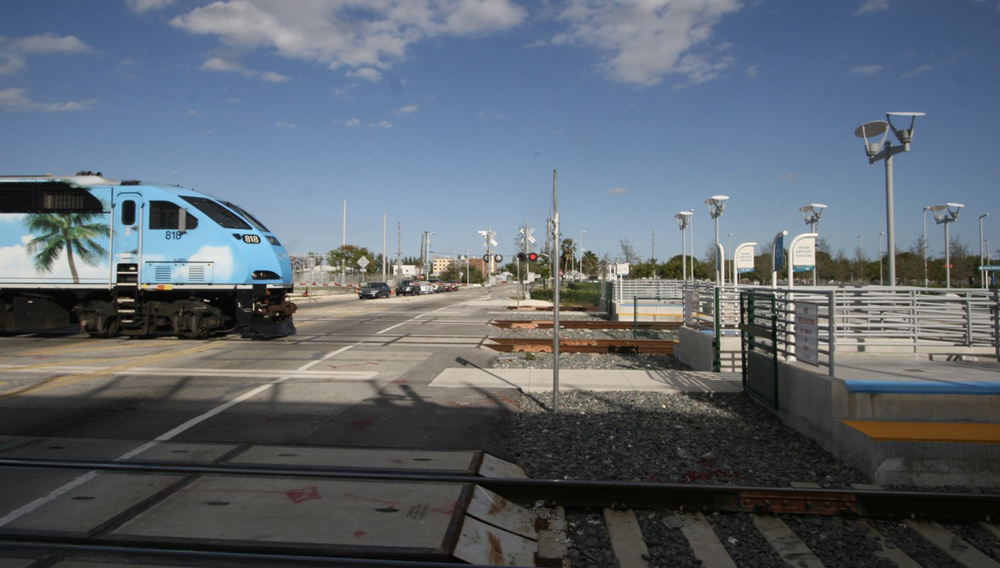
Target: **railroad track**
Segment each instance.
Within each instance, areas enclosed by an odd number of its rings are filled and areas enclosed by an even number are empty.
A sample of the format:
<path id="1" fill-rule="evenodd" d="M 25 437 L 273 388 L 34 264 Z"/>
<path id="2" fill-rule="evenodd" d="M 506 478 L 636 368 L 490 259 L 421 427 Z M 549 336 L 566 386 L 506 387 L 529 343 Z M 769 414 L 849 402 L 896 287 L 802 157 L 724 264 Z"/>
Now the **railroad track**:
<path id="1" fill-rule="evenodd" d="M 596 320 L 569 320 L 560 320 L 560 329 L 613 330 L 629 330 L 637 328 L 643 330 L 673 330 L 682 328 L 682 322 L 639 322 Z M 555 326 L 553 320 L 495 320 L 490 320 L 490 325 L 504 329 L 551 329 Z"/>
<path id="2" fill-rule="evenodd" d="M 319 467 L 295 468 L 290 467 L 1 459 L 0 467 L 11 470 L 78 472 L 181 477 L 172 491 L 197 493 L 199 482 L 235 479 L 325 488 L 324 482 L 373 483 L 385 497 L 375 505 L 384 513 L 393 510 L 388 496 L 397 484 L 438 486 L 453 484 L 466 495 L 472 485 L 496 495 L 489 508 L 501 510 L 520 504 L 533 522 L 531 562 L 516 565 L 563 566 L 569 557 L 576 566 L 680 566 L 739 566 L 752 556 L 755 566 L 852 566 L 865 561 L 889 560 L 899 566 L 997 566 L 1000 553 L 1000 494 L 982 494 L 887 491 L 873 487 L 839 490 L 803 486 L 786 488 L 481 477 L 468 474 Z M 163 499 L 160 495 L 150 503 L 126 508 L 88 534 L 76 535 L 49 529 L 26 530 L 0 526 L 0 556 L 38 559 L 57 568 L 62 560 L 147 562 L 182 561 L 188 566 L 305 565 L 367 566 L 455 566 L 451 551 L 406 549 L 391 550 L 339 545 L 271 542 L 259 534 L 242 541 L 184 536 L 114 537 L 113 527 L 128 527 Z M 871 545 L 835 543 L 831 531 L 854 534 Z M 492 538 L 476 542 L 485 548 L 500 546 Z"/>
<path id="3" fill-rule="evenodd" d="M 565 339 L 561 338 L 559 342 L 559 350 L 564 353 L 608 353 L 631 354 L 672 354 L 677 343 L 677 340 L 629 340 L 607 339 Z M 527 338 L 499 338 L 491 337 L 483 344 L 499 352 L 521 352 L 544 353 L 552 352 L 553 346 L 553 339 Z"/>

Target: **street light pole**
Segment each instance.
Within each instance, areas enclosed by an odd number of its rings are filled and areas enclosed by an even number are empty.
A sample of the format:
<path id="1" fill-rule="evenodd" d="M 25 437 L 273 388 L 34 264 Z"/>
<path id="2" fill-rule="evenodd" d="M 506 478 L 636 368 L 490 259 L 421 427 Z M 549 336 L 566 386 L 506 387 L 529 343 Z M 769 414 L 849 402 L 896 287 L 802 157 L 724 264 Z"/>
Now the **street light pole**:
<path id="1" fill-rule="evenodd" d="M 927 211 L 932 209 L 931 205 L 923 208 L 923 240 L 922 247 L 923 251 L 924 273 L 924 284 L 925 288 L 929 287 L 928 272 L 928 262 L 927 255 L 928 251 L 927 234 L 927 220 L 926 215 Z"/>
<path id="2" fill-rule="evenodd" d="M 800 210 L 803 214 L 805 222 L 810 226 L 810 233 L 816 233 L 816 227 L 819 223 L 823 212 L 828 205 L 815 203 L 801 207 Z M 813 287 L 817 286 L 818 262 L 813 271 Z"/>
<path id="3" fill-rule="evenodd" d="M 687 234 L 686 231 L 692 216 L 691 212 L 682 211 L 677 213 L 675 216 L 682 234 L 682 282 L 687 282 L 687 265 L 686 250 L 687 246 L 686 239 Z"/>
<path id="4" fill-rule="evenodd" d="M 983 221 L 985 217 L 989 216 L 989 212 L 979 216 L 979 235 L 980 257 L 980 268 L 985 266 L 984 258 L 983 237 Z M 985 268 L 981 268 L 980 272 L 981 280 L 981 286 L 984 290 L 987 288 L 986 277 L 986 272 Z"/>
<path id="5" fill-rule="evenodd" d="M 719 220 L 724 210 L 727 201 L 730 197 L 722 195 L 716 195 L 704 201 L 708 206 L 711 218 L 715 220 L 715 230 L 716 282 L 717 286 L 724 285 L 723 278 L 723 267 L 724 258 L 719 258 L 719 245 L 720 241 L 719 232 Z"/>
<path id="6" fill-rule="evenodd" d="M 873 121 L 862 125 L 855 131 L 855 135 L 865 139 L 865 149 L 871 165 L 880 160 L 885 161 L 886 193 L 887 244 L 888 250 L 888 267 L 890 286 L 896 287 L 895 268 L 895 245 L 892 159 L 895 154 L 909 151 L 913 135 L 915 119 L 919 116 L 925 116 L 923 112 L 888 112 L 886 116 L 887 121 Z M 891 122 L 892 116 L 902 116 L 911 118 L 911 123 L 908 129 L 897 129 Z M 885 139 L 890 128 L 902 146 L 893 147 L 891 142 Z M 877 136 L 882 133 L 881 141 L 869 143 L 868 136 Z"/>
<path id="7" fill-rule="evenodd" d="M 879 257 L 880 279 L 880 286 L 884 285 L 883 276 L 883 257 L 882 238 L 885 234 L 885 232 L 879 232 Z"/>
<path id="8" fill-rule="evenodd" d="M 950 241 L 949 224 L 957 220 L 960 210 L 964 205 L 956 203 L 945 203 L 947 204 L 933 206 L 932 209 L 937 224 L 944 224 L 945 228 L 945 255 L 946 277 L 946 289 L 950 289 L 950 273 L 951 269 L 950 256 Z"/>

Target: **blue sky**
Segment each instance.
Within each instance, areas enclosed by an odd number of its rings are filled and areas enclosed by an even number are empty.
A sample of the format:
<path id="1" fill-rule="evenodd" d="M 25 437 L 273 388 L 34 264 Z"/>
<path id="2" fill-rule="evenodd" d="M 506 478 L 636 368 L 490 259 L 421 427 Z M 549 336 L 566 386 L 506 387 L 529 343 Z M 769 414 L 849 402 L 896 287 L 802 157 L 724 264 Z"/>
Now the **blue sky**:
<path id="1" fill-rule="evenodd" d="M 502 253 L 513 253 L 518 228 L 528 221 L 539 241 L 552 210 L 552 170 L 558 170 L 558 204 L 564 237 L 582 240 L 582 247 L 613 259 L 626 239 L 646 258 L 654 252 L 661 261 L 681 252 L 675 213 L 694 208 L 695 251 L 702 257 L 715 231 L 704 200 L 718 194 L 731 197 L 719 224 L 723 240 L 768 242 L 777 231 L 806 232 L 799 206 L 817 202 L 829 205 L 818 228 L 832 249 L 852 256 L 860 240 L 873 259 L 886 221 L 884 164 L 869 165 L 855 128 L 890 111 L 920 111 L 911 151 L 894 158 L 896 247 L 906 251 L 921 237 L 923 207 L 949 201 L 966 204 L 950 232 L 978 255 L 980 214 L 993 251 L 1000 247 L 1000 0 L 531 0 L 4 0 L 0 14 L 0 174 L 103 172 L 107 177 L 174 183 L 231 199 L 267 222 L 293 253 L 324 252 L 342 243 L 343 202 L 347 200 L 347 241 L 381 253 L 385 218 L 388 255 L 395 257 L 399 224 L 403 256 L 417 256 L 423 231 L 434 232 L 431 250 L 440 255 L 486 252 L 478 231 L 493 228 Z M 943 255 L 943 229 L 927 217 L 931 256 Z"/>

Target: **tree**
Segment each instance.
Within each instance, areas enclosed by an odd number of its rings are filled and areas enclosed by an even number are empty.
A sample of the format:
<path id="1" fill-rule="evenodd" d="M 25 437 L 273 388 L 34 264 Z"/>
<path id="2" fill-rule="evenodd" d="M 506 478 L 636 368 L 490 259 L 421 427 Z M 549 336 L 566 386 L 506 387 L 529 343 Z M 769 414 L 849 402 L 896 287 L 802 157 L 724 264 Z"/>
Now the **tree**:
<path id="1" fill-rule="evenodd" d="M 637 264 L 641 262 L 641 259 L 638 254 L 634 245 L 627 239 L 621 239 L 620 242 L 621 256 L 624 262 L 631 264 Z"/>
<path id="2" fill-rule="evenodd" d="M 338 268 L 342 267 L 346 271 L 350 271 L 355 272 L 360 270 L 360 266 L 356 262 L 363 257 L 367 258 L 371 264 L 366 269 L 371 267 L 373 263 L 373 257 L 367 248 L 348 244 L 332 250 L 327 253 L 327 259 L 330 266 Z"/>
<path id="3" fill-rule="evenodd" d="M 589 277 L 594 277 L 599 275 L 600 271 L 600 261 L 597 256 L 593 251 L 586 251 L 581 260 L 581 271 Z"/>
<path id="4" fill-rule="evenodd" d="M 560 264 L 564 272 L 568 272 L 570 270 L 572 261 L 575 257 L 576 245 L 573 239 L 569 238 L 561 240 Z"/>
<path id="5" fill-rule="evenodd" d="M 32 239 L 26 247 L 29 254 L 35 255 L 35 266 L 37 270 L 44 273 L 51 272 L 56 259 L 64 249 L 74 284 L 80 282 L 74 258 L 79 255 L 80 260 L 91 266 L 96 266 L 107 253 L 106 249 L 94 238 L 110 236 L 110 229 L 107 224 L 90 222 L 101 215 L 97 213 L 69 213 L 67 214 L 30 214 L 26 216 L 25 223 L 30 233 L 41 232 L 42 234 Z"/>

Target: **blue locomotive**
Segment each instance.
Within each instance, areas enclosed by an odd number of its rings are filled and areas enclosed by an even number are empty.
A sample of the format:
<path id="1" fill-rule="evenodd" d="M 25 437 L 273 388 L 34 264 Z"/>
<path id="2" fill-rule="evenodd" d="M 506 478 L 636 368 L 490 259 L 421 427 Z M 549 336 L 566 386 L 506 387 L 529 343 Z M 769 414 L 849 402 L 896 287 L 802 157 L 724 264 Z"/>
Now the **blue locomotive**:
<path id="1" fill-rule="evenodd" d="M 83 332 L 95 337 L 130 336 L 140 337 L 166 333 L 193 338 L 236 331 L 250 336 L 271 337 L 294 334 L 292 316 L 297 307 L 288 299 L 294 285 L 289 255 L 276 237 L 256 217 L 230 202 L 177 186 L 105 179 L 98 173 L 83 172 L 74 176 L 0 176 L 0 332 L 64 328 L 78 322 Z"/>

